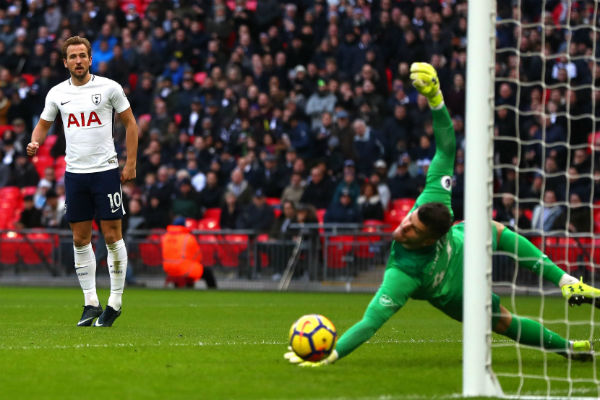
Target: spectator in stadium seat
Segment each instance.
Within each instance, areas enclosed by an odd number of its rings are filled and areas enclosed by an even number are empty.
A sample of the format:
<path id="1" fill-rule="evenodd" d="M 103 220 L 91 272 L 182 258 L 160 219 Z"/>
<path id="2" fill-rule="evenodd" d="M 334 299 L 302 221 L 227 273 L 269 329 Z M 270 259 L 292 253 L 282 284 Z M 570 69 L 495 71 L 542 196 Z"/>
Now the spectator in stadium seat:
<path id="1" fill-rule="evenodd" d="M 387 211 L 391 198 L 391 192 L 389 187 L 387 183 L 386 184 L 387 179 L 386 175 L 381 175 L 377 173 L 373 173 L 370 177 L 370 180 L 376 188 L 382 203 L 383 209 Z"/>
<path id="2" fill-rule="evenodd" d="M 415 198 L 417 194 L 417 181 L 409 174 L 409 166 L 410 158 L 407 156 L 401 156 L 396 165 L 396 173 L 388 182 L 389 187 L 392 199 L 401 198 Z"/>
<path id="3" fill-rule="evenodd" d="M 227 191 L 224 195 L 224 199 L 222 207 L 221 205 L 220 222 L 219 220 L 221 229 L 237 229 L 237 222 L 241 213 L 241 207 L 237 200 L 237 198 L 233 192 Z"/>
<path id="4" fill-rule="evenodd" d="M 325 213 L 324 220 L 325 223 L 358 223 L 362 221 L 361 213 L 359 208 L 352 200 L 349 189 L 342 189 L 338 202 L 331 204 Z"/>
<path id="5" fill-rule="evenodd" d="M 173 279 L 176 287 L 194 287 L 194 283 L 200 279 L 204 279 L 209 289 L 216 289 L 217 287 L 215 278 L 211 268 L 202 266 L 202 252 L 195 236 L 191 234 L 185 224 L 185 218 L 177 216 L 171 225 L 167 226 L 167 232 L 161 236 L 161 246 L 163 261 L 163 268 L 168 277 Z"/>
<path id="6" fill-rule="evenodd" d="M 515 195 L 511 193 L 502 193 L 501 206 L 496 208 L 497 212 L 495 219 L 500 222 L 513 229 L 531 229 L 531 222 L 523 213 L 524 209 L 521 205 L 517 206 L 515 199 Z"/>
<path id="7" fill-rule="evenodd" d="M 42 213 L 41 220 L 42 226 L 50 228 L 57 228 L 60 226 L 62 217 L 64 213 L 64 208 L 60 208 L 59 205 L 58 196 L 55 190 L 49 189 L 46 193 L 46 201 L 44 206 L 41 212 Z"/>
<path id="8" fill-rule="evenodd" d="M 338 203 L 341 196 L 342 191 L 347 190 L 349 193 L 352 203 L 355 204 L 361 192 L 361 187 L 357 180 L 356 175 L 356 170 L 354 161 L 350 160 L 346 160 L 344 164 L 342 180 L 337 184 L 331 203 L 332 204 Z"/>
<path id="9" fill-rule="evenodd" d="M 288 200 L 282 202 L 282 212 L 280 216 L 276 219 L 273 224 L 270 231 L 270 237 L 275 238 L 284 239 L 288 239 L 297 234 L 296 230 L 290 228 L 290 225 L 297 223 L 296 212 L 296 207 L 294 202 Z"/>
<path id="10" fill-rule="evenodd" d="M 336 96 L 329 91 L 328 82 L 324 79 L 318 79 L 317 84 L 317 92 L 311 95 L 308 100 L 305 111 L 311 120 L 311 130 L 316 131 L 322 127 L 321 117 L 324 112 L 332 113 L 334 110 L 336 102 Z"/>
<path id="11" fill-rule="evenodd" d="M 368 175 L 371 173 L 374 162 L 378 159 L 384 157 L 384 149 L 383 145 L 379 139 L 375 137 L 374 133 L 362 119 L 358 119 L 353 122 L 354 140 L 354 150 L 357 156 L 356 159 L 356 170 L 358 175 Z"/>
<path id="12" fill-rule="evenodd" d="M 220 207 L 223 201 L 223 189 L 219 185 L 217 172 L 213 171 L 208 171 L 206 175 L 206 184 L 202 191 L 198 195 L 198 201 L 201 206 L 206 209 L 209 208 L 215 208 Z"/>
<path id="13" fill-rule="evenodd" d="M 298 114 L 292 112 L 288 117 L 288 129 L 286 133 L 284 133 L 289 139 L 289 143 L 296 151 L 299 156 L 303 158 L 310 158 L 312 154 L 310 131 L 305 122 L 300 120 Z M 284 110 L 284 121 L 288 112 L 288 111 Z"/>
<path id="14" fill-rule="evenodd" d="M 174 215 L 183 216 L 181 217 L 196 219 L 200 217 L 201 211 L 197 193 L 193 187 L 189 178 L 184 178 L 178 183 L 178 188 L 172 201 L 171 212 Z"/>
<path id="15" fill-rule="evenodd" d="M 569 197 L 569 209 L 563 209 L 561 214 L 556 223 L 557 226 L 562 227 L 566 226 L 569 232 L 576 233 L 588 233 L 592 232 L 592 212 L 590 204 L 582 202 L 581 198 L 587 195 L 583 195 L 578 192 L 572 192 Z"/>
<path id="16" fill-rule="evenodd" d="M 363 185 L 362 190 L 362 194 L 358 197 L 357 202 L 363 220 L 368 220 L 373 219 L 382 221 L 384 217 L 384 208 L 376 188 L 372 182 L 366 181 Z"/>
<path id="17" fill-rule="evenodd" d="M 309 204 L 313 206 L 317 209 L 324 209 L 328 207 L 331 202 L 333 192 L 330 181 L 325 179 L 323 171 L 317 167 L 313 167 L 311 171 L 311 175 L 309 183 L 306 185 L 303 193 L 300 202 L 305 204 Z"/>
<path id="18" fill-rule="evenodd" d="M 16 224 L 17 229 L 27 229 L 39 227 L 42 227 L 42 215 L 41 211 L 35 208 L 32 195 L 28 195 L 24 197 L 24 207 L 21 213 L 20 219 Z"/>
<path id="19" fill-rule="evenodd" d="M 143 211 L 147 229 L 156 229 L 160 228 L 164 229 L 168 224 L 170 220 L 169 209 L 167 205 L 162 204 L 160 198 L 155 194 L 151 194 L 149 198 L 148 203 Z"/>
<path id="20" fill-rule="evenodd" d="M 252 195 L 254 189 L 249 185 L 248 181 L 244 179 L 244 174 L 240 168 L 235 168 L 231 173 L 231 179 L 229 183 L 226 188 L 227 191 L 233 193 L 236 197 L 238 203 L 242 206 L 250 203 Z"/>
<path id="21" fill-rule="evenodd" d="M 277 160 L 275 154 L 267 154 L 264 159 L 264 168 L 261 169 L 259 174 L 260 186 L 267 197 L 280 197 L 285 184 L 283 175 L 277 165 Z"/>
<path id="22" fill-rule="evenodd" d="M 565 227 L 560 218 L 563 211 L 563 207 L 557 203 L 556 193 L 551 189 L 547 189 L 544 193 L 544 198 L 542 204 L 538 204 L 533 210 L 532 223 L 532 229 L 540 230 L 543 232 L 549 232 L 553 230 L 563 230 L 564 232 Z"/>
<path id="23" fill-rule="evenodd" d="M 289 184 L 284 190 L 282 194 L 281 199 L 282 204 L 287 201 L 291 201 L 296 205 L 300 203 L 304 190 L 304 183 L 301 174 L 297 173 L 292 173 Z"/>
<path id="24" fill-rule="evenodd" d="M 335 113 L 336 118 L 336 122 L 334 128 L 333 126 L 332 134 L 338 138 L 339 142 L 339 147 L 341 152 L 344 159 L 356 159 L 357 155 L 354 149 L 353 139 L 353 135 L 352 130 L 350 126 L 350 117 L 349 113 L 345 110 L 340 110 Z"/>
<path id="25" fill-rule="evenodd" d="M 12 171 L 9 176 L 11 177 L 10 184 L 14 186 L 22 187 L 31 186 L 37 186 L 40 179 L 36 169 L 25 153 L 18 153 L 16 156 Z M 4 165 L 0 163 L 0 170 L 2 165 Z M 8 171 L 9 166 L 6 165 Z M 0 151 L 0 156 L 2 155 Z"/>
<path id="26" fill-rule="evenodd" d="M 252 199 L 252 203 L 244 207 L 241 211 L 236 224 L 238 229 L 250 229 L 260 233 L 268 233 L 274 221 L 274 213 L 272 207 L 266 203 L 265 193 L 261 189 L 257 189 Z"/>

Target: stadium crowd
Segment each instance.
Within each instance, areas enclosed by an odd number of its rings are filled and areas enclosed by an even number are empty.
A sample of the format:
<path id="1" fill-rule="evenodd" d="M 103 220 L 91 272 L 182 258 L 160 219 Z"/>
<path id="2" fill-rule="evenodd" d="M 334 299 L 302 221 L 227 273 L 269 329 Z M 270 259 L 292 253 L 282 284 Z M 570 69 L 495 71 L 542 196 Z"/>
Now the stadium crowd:
<path id="1" fill-rule="evenodd" d="M 458 144 L 453 190 L 453 207 L 457 220 L 463 218 L 467 1 L 319 0 L 197 1 L 12 1 L 0 0 L 0 186 L 37 187 L 27 197 L 18 227 L 67 226 L 61 221 L 65 190 L 61 181 L 65 143 L 59 124 L 55 124 L 47 150 L 50 163 L 37 165 L 23 153 L 50 88 L 67 77 L 60 52 L 62 42 L 73 34 L 87 37 L 92 43 L 92 73 L 112 78 L 124 87 L 140 128 L 137 179 L 123 186 L 129 223 L 140 229 L 164 228 L 177 216 L 199 219 L 207 209 L 221 208 L 220 228 L 245 228 L 278 235 L 300 214 L 304 220 L 316 222 L 315 210 L 326 209 L 324 222 L 359 222 L 370 219 L 383 220 L 394 199 L 415 198 L 423 188 L 425 175 L 434 152 L 432 122 L 427 102 L 409 83 L 409 65 L 415 61 L 428 61 L 437 69 L 446 103 L 452 116 Z M 600 92 L 593 89 L 600 76 L 594 27 L 593 1 L 577 1 L 567 10 L 565 1 L 498 1 L 495 132 L 495 213 L 498 220 L 520 228 L 591 230 L 591 203 L 600 199 L 598 162 L 586 146 L 600 111 Z M 123 155 L 124 127 L 117 125 L 114 133 L 118 152 Z M 538 25 L 523 27 L 501 22 L 512 18 L 546 26 L 542 35 Z M 276 222 L 269 199 L 280 199 L 282 218 Z M 561 201 L 570 203 L 571 211 L 567 212 Z"/>

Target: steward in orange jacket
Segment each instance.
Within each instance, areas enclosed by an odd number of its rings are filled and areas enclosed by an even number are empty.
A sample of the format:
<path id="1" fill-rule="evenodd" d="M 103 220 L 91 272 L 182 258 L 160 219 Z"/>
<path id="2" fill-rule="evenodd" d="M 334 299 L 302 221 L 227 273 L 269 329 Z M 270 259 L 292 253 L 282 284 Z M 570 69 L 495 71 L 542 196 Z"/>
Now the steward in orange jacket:
<path id="1" fill-rule="evenodd" d="M 185 222 L 184 218 L 176 218 L 172 225 L 167 226 L 167 231 L 161 238 L 161 242 L 163 262 L 163 268 L 169 279 L 173 277 L 177 287 L 177 282 L 184 281 L 187 286 L 193 286 L 194 282 L 202 278 L 206 281 L 208 287 L 215 288 L 216 284 L 212 270 L 203 267 L 201 249 L 194 235 L 190 233 L 189 229 L 184 226 Z"/>

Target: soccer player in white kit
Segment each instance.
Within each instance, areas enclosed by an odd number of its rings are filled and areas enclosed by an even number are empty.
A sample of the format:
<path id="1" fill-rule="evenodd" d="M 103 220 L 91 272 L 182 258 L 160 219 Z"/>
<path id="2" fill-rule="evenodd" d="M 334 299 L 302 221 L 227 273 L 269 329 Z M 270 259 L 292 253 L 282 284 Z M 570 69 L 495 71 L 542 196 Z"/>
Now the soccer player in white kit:
<path id="1" fill-rule="evenodd" d="M 29 156 L 35 155 L 59 112 L 62 118 L 66 140 L 66 168 L 65 177 L 66 199 L 66 214 L 73 234 L 75 269 L 84 294 L 85 304 L 78 326 L 90 326 L 109 327 L 121 313 L 121 308 L 127 263 L 127 254 L 122 235 L 122 219 L 124 212 L 121 188 L 121 183 L 135 178 L 138 140 L 138 128 L 129 103 L 121 86 L 116 81 L 90 74 L 92 61 L 90 41 L 75 35 L 65 41 L 62 48 L 64 66 L 69 70 L 70 78 L 52 88 L 46 97 L 45 107 L 32 134 L 32 139 L 26 148 Z M 96 261 L 91 243 L 93 218 L 98 218 L 108 251 L 107 261 L 109 270 L 111 290 L 107 305 L 103 311 L 96 292 Z M 113 124 L 113 109 L 118 115 L 126 129 L 126 162 L 119 176 L 118 162 L 112 134 Z"/>

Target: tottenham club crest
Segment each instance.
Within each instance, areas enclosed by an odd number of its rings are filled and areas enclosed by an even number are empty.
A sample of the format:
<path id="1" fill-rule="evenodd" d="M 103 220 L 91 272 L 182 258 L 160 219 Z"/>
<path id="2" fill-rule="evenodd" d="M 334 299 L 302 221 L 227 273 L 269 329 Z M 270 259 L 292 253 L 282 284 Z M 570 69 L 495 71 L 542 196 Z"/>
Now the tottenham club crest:
<path id="1" fill-rule="evenodd" d="M 94 94 L 90 97 L 92 98 L 92 102 L 96 105 L 99 105 L 101 101 L 101 94 Z"/>

